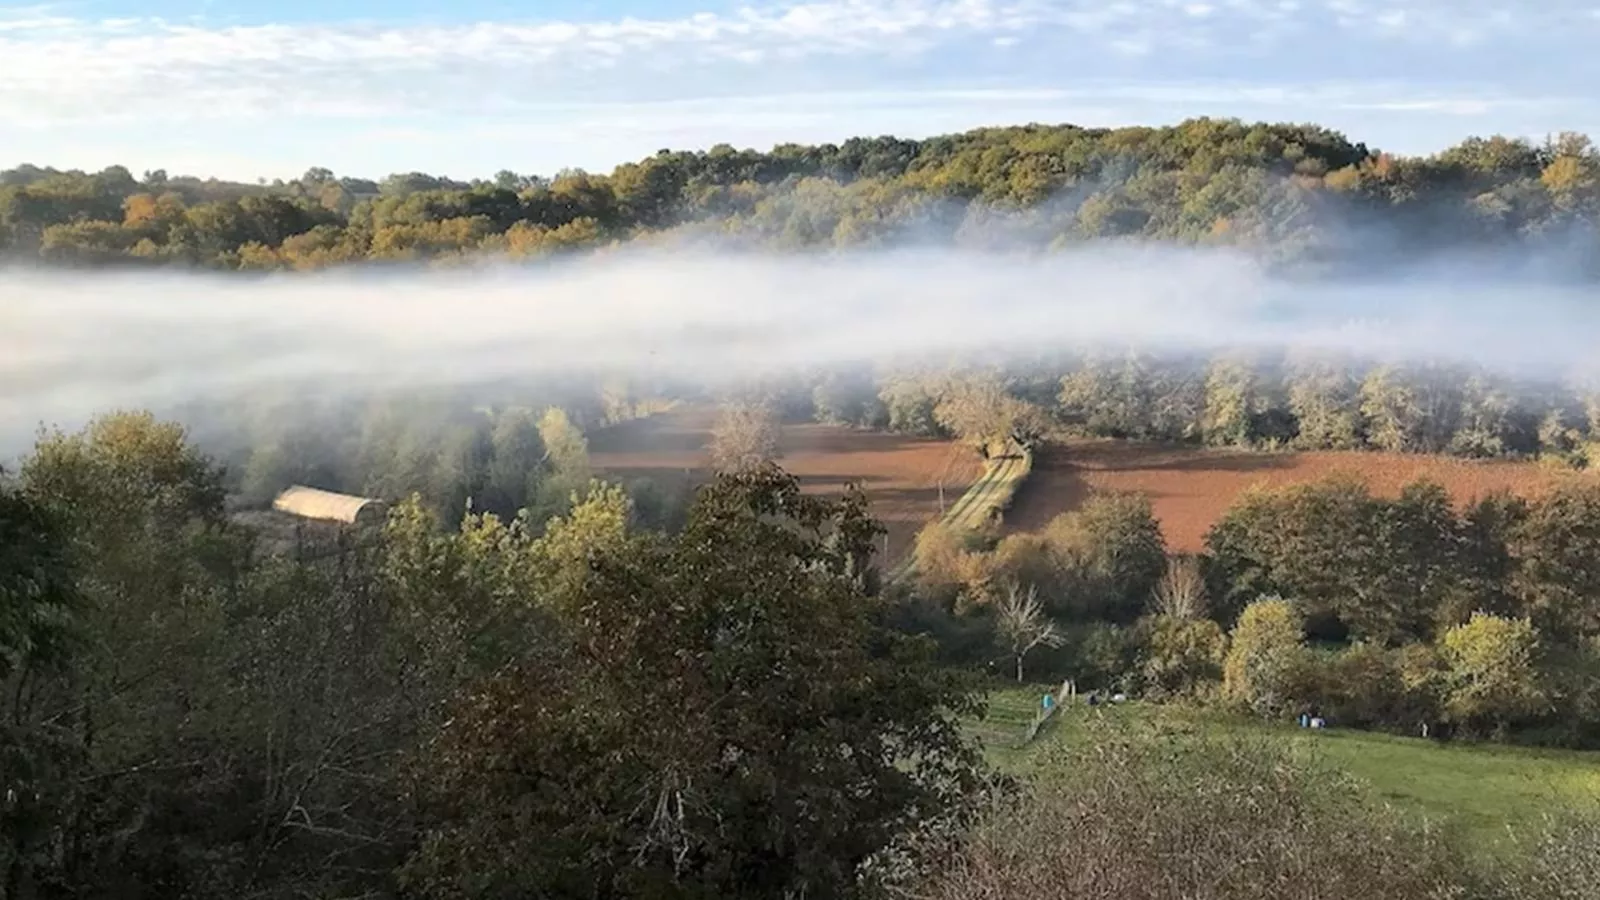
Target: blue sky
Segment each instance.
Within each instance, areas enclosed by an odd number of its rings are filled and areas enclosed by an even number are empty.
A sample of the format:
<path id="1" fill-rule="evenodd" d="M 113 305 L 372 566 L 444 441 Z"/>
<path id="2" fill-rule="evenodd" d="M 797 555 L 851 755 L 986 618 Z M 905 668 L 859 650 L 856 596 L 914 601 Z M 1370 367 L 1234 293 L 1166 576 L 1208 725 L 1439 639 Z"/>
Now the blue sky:
<path id="1" fill-rule="evenodd" d="M 1432 152 L 1471 134 L 1503 133 L 1535 137 L 1566 129 L 1599 134 L 1600 0 L 929 0 L 816 0 L 794 3 L 601 0 L 432 0 L 239 2 L 235 0 L 83 0 L 0 8 L 0 166 L 25 162 L 91 168 L 114 164 L 234 178 L 291 177 L 314 165 L 367 177 L 414 169 L 468 179 L 504 169 L 549 174 L 567 165 L 601 170 L 664 147 L 755 146 L 886 133 L 915 137 L 985 125 L 1037 121 L 1101 125 L 1170 123 L 1195 115 L 1320 122 L 1380 148 L 1403 153 Z"/>

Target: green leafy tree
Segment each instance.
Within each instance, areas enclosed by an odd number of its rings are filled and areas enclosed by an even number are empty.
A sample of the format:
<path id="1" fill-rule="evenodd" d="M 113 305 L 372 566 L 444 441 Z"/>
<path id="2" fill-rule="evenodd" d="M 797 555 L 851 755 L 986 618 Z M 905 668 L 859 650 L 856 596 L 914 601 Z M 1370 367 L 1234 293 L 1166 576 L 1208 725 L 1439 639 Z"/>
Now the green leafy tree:
<path id="1" fill-rule="evenodd" d="M 1207 374 L 1205 384 L 1205 405 L 1201 426 L 1203 439 L 1208 444 L 1220 446 L 1248 446 L 1256 440 L 1255 419 L 1262 412 L 1263 404 L 1258 392 L 1255 373 L 1246 361 L 1237 359 L 1220 359 L 1212 364 Z"/>
<path id="2" fill-rule="evenodd" d="M 1439 486 L 1421 483 L 1408 486 L 1395 502 L 1373 497 L 1363 482 L 1342 478 L 1271 491 L 1254 491 L 1236 501 L 1207 535 L 1213 596 L 1221 599 L 1219 610 L 1225 620 L 1252 597 L 1273 593 L 1290 596 L 1320 635 L 1339 638 L 1344 633 L 1386 644 L 1427 637 L 1443 605 L 1463 603 L 1460 592 L 1464 589 L 1460 527 L 1447 496 Z"/>
<path id="3" fill-rule="evenodd" d="M 1220 625 L 1209 619 L 1180 618 L 1168 615 L 1158 615 L 1143 620 L 1140 625 L 1139 673 L 1146 691 L 1157 697 L 1177 697 L 1202 693 L 1209 687 L 1214 689 L 1221 679 L 1227 648 L 1227 638 Z"/>
<path id="4" fill-rule="evenodd" d="M 1067 419 L 1081 421 L 1091 432 L 1114 437 L 1161 440 L 1187 440 L 1199 437 L 1205 401 L 1204 381 L 1184 365 L 1164 365 L 1158 360 L 1130 352 L 1117 359 L 1090 358 L 1082 368 L 1063 377 L 1058 400 Z"/>
<path id="5" fill-rule="evenodd" d="M 817 421 L 833 424 L 874 426 L 882 424 L 882 401 L 876 396 L 870 378 L 851 373 L 828 371 L 817 384 L 812 393 L 814 416 Z"/>
<path id="6" fill-rule="evenodd" d="M 960 716 L 974 709 L 961 679 L 934 668 L 925 642 L 895 636 L 883 627 L 884 602 L 861 589 L 875 528 L 858 494 L 836 502 L 803 496 L 791 477 L 762 469 L 723 479 L 702 493 L 680 537 L 637 537 L 618 550 L 594 553 L 589 576 L 558 599 L 572 651 L 535 657 L 482 683 L 419 759 L 418 785 L 434 819 L 403 876 L 412 890 L 432 897 L 528 895 L 835 896 L 850 892 L 861 865 L 914 823 L 953 809 L 978 782 L 979 758 L 962 731 Z"/>
<path id="7" fill-rule="evenodd" d="M 939 434 L 940 427 L 934 415 L 938 399 L 928 385 L 926 378 L 905 375 L 891 378 L 882 386 L 879 396 L 886 410 L 889 429 L 893 431 L 930 436 Z"/>
<path id="8" fill-rule="evenodd" d="M 1600 606 L 1593 601 L 1600 593 L 1600 487 L 1586 484 L 1563 485 L 1530 506 L 1512 534 L 1510 551 L 1516 562 L 1510 585 L 1526 614 L 1554 641 L 1573 641 L 1600 635 Z"/>
<path id="9" fill-rule="evenodd" d="M 1047 525 L 1044 534 L 1060 582 L 1048 593 L 1056 599 L 1057 612 L 1076 620 L 1099 619 L 1125 624 L 1133 622 L 1142 614 L 1167 568 L 1165 543 L 1148 496 L 1135 493 L 1109 492 L 1093 494 L 1078 510 L 1062 515 Z"/>
<path id="10" fill-rule="evenodd" d="M 486 491 L 482 509 L 505 518 L 512 518 L 536 496 L 541 480 L 541 468 L 546 452 L 537 421 L 530 410 L 523 408 L 509 408 L 494 415 L 490 436 L 490 460 L 488 465 Z"/>
<path id="11" fill-rule="evenodd" d="M 1244 609 L 1229 638 L 1229 648 L 1223 665 L 1225 697 L 1266 717 L 1284 715 L 1299 700 L 1309 654 L 1303 643 L 1304 635 L 1303 620 L 1292 604 L 1280 598 L 1270 597 L 1253 602 Z"/>
<path id="12" fill-rule="evenodd" d="M 1459 384 L 1459 374 L 1436 367 L 1402 367 L 1384 366 L 1368 374 L 1361 387 L 1361 411 L 1367 423 L 1368 442 L 1376 448 L 1396 452 L 1441 452 L 1447 447 L 1457 431 L 1463 404 Z M 1486 407 L 1475 412 L 1487 413 Z"/>
<path id="13" fill-rule="evenodd" d="M 540 522 L 565 511 L 571 497 L 586 487 L 592 477 L 589 459 L 587 438 L 562 408 L 553 407 L 546 410 L 538 422 L 537 431 L 544 449 L 544 473 L 530 507 L 535 522 Z"/>
<path id="14" fill-rule="evenodd" d="M 38 502 L 0 480 L 0 683 L 9 682 L 14 676 L 33 667 L 59 664 L 67 658 L 81 601 L 70 555 L 70 539 L 57 518 Z"/>
<path id="15" fill-rule="evenodd" d="M 1287 401 L 1289 410 L 1296 422 L 1295 446 L 1306 449 L 1355 449 L 1362 445 L 1363 437 L 1359 384 L 1346 367 L 1333 359 L 1302 358 L 1291 364 L 1288 379 Z"/>
<path id="16" fill-rule="evenodd" d="M 1446 631 L 1441 640 L 1441 652 L 1447 667 L 1445 709 L 1451 718 L 1470 727 L 1501 732 L 1517 721 L 1535 717 L 1547 709 L 1547 696 L 1539 668 L 1540 632 L 1528 619 L 1509 619 L 1476 613 L 1469 622 Z"/>
<path id="17" fill-rule="evenodd" d="M 75 783 L 82 777 L 81 756 L 71 734 L 49 723 L 39 708 L 51 678 L 65 670 L 78 646 L 79 617 L 83 611 L 66 532 L 45 507 L 0 481 L 0 689 L 0 813 L 0 890 L 7 896 L 25 896 L 37 891 L 41 873 L 50 870 L 53 840 L 70 820 Z"/>
<path id="18" fill-rule="evenodd" d="M 22 695 L 33 713 L 24 720 L 50 724 L 33 735 L 49 740 L 51 762 L 34 771 L 72 771 L 77 788 L 58 797 L 57 820 L 71 824 L 73 840 L 49 856 L 51 877 L 79 888 L 126 877 L 143 867 L 172 867 L 186 879 L 203 877 L 200 848 L 177 841 L 171 816 L 185 798 L 200 816 L 214 782 L 196 776 L 197 759 L 216 760 L 202 749 L 231 702 L 221 687 L 229 651 L 228 618 L 234 604 L 244 602 L 246 542 L 223 518 L 222 472 L 191 446 L 182 428 L 141 413 L 113 413 L 96 419 L 80 432 L 44 434 L 19 471 L 23 495 L 59 524 L 60 549 L 81 600 L 74 627 L 76 647 L 69 666 L 46 672 L 34 668 Z M 113 840 L 120 833 L 138 840 Z"/>
<path id="19" fill-rule="evenodd" d="M 1514 452 L 1529 452 L 1537 447 L 1537 439 L 1524 416 L 1519 416 L 1518 403 L 1510 392 L 1483 375 L 1474 373 L 1462 385 L 1462 404 L 1459 425 L 1447 448 L 1454 455 L 1481 458 L 1494 458 Z"/>

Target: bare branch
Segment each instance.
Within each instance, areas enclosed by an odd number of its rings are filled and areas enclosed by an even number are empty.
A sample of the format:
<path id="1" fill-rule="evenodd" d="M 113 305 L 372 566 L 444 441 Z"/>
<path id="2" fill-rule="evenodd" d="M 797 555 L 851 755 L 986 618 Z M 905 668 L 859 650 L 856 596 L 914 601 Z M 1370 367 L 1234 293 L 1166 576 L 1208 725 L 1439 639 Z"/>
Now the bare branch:
<path id="1" fill-rule="evenodd" d="M 1018 683 L 1023 680 L 1023 663 L 1027 654 L 1039 646 L 1058 647 L 1066 641 L 1055 623 L 1046 616 L 1035 585 L 1030 586 L 1025 595 L 1017 584 L 1011 583 L 1007 588 L 1005 596 L 998 607 L 997 631 L 1000 638 L 1009 647 L 1009 654 L 1014 661 Z"/>
<path id="2" fill-rule="evenodd" d="M 1205 587 L 1198 560 L 1194 556 L 1182 555 L 1170 558 L 1165 574 L 1155 589 L 1153 600 L 1154 609 L 1158 614 L 1188 620 L 1202 619 L 1206 615 L 1207 602 Z"/>

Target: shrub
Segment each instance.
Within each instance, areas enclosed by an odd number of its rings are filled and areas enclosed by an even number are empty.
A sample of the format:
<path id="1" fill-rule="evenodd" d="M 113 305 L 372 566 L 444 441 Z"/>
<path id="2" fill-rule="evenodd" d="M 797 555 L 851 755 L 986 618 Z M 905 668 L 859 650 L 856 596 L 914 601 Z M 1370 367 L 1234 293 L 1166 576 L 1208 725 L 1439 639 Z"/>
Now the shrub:
<path id="1" fill-rule="evenodd" d="M 1303 619 L 1288 601 L 1274 597 L 1256 601 L 1245 608 L 1231 635 L 1230 646 L 1224 665 L 1224 694 L 1230 700 L 1264 716 L 1284 715 L 1295 703 L 1310 660 L 1303 642 Z"/>
<path id="2" fill-rule="evenodd" d="M 1226 650 L 1226 637 L 1219 624 L 1207 619 L 1192 620 L 1163 615 L 1148 618 L 1141 623 L 1141 648 L 1139 656 L 1139 669 L 1145 691 L 1156 698 L 1192 695 L 1204 686 L 1220 682 Z"/>
<path id="3" fill-rule="evenodd" d="M 1469 896 L 1467 878 L 1450 849 L 1430 834 L 1407 829 L 1392 814 L 1370 802 L 1354 785 L 1265 741 L 1193 739 L 1142 733 L 1107 722 L 1092 727 L 1089 738 L 1072 749 L 1062 743 L 1045 756 L 1044 767 L 1064 776 L 1031 784 L 1015 798 L 999 801 L 917 894 L 930 900 L 1054 898 L 1065 900 L 1340 900 L 1365 897 L 1405 900 Z"/>
<path id="4" fill-rule="evenodd" d="M 1552 823 L 1542 831 L 1531 836 L 1515 848 L 1518 864 L 1496 870 L 1491 879 L 1495 883 L 1497 900 L 1587 900 L 1595 895 L 1596 885 L 1600 885 L 1600 815 L 1590 814 Z"/>

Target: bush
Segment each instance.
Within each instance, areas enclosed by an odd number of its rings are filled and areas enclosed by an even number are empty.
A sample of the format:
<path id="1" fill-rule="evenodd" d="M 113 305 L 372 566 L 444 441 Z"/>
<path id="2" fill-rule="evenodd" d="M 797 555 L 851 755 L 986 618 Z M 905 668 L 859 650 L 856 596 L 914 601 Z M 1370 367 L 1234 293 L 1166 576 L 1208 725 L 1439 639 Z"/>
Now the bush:
<path id="1" fill-rule="evenodd" d="M 1303 620 L 1293 605 L 1281 598 L 1260 599 L 1245 608 L 1230 637 L 1230 645 L 1224 665 L 1224 694 L 1229 700 L 1267 718 L 1282 715 L 1302 700 L 1310 663 L 1309 652 L 1303 643 Z"/>
<path id="2" fill-rule="evenodd" d="M 1064 673 L 1075 680 L 1081 689 L 1129 689 L 1134 671 L 1136 646 L 1129 631 L 1118 626 L 1105 623 L 1090 623 L 1076 627 L 1068 627 L 1068 642 L 1061 650 L 1061 657 L 1071 661 Z M 1045 668 L 1049 662 L 1041 660 L 1040 669 Z"/>
<path id="3" fill-rule="evenodd" d="M 1371 643 L 1359 642 L 1338 652 L 1308 655 L 1304 676 L 1296 690 L 1302 700 L 1340 727 L 1365 728 L 1386 728 L 1413 735 L 1422 723 L 1434 723 L 1438 717 L 1437 704 L 1425 683 L 1418 683 L 1419 675 L 1424 678 L 1432 658 L 1427 645 L 1411 645 L 1401 650 L 1390 650 Z"/>
<path id="4" fill-rule="evenodd" d="M 1473 896 L 1465 873 L 1449 848 L 1432 835 L 1407 829 L 1387 811 L 1369 802 L 1352 784 L 1313 765 L 1278 745 L 1255 741 L 1191 739 L 1140 732 L 1105 721 L 1074 749 L 1058 744 L 1044 759 L 1044 768 L 1062 776 L 1030 785 L 1015 798 L 999 801 L 917 894 L 930 900 L 1069 898 L 1075 900 L 1346 900 L 1365 897 L 1403 900 Z"/>
<path id="5" fill-rule="evenodd" d="M 1591 814 L 1553 823 L 1542 832 L 1534 835 L 1516 847 L 1519 864 L 1499 870 L 1491 880 L 1495 884 L 1497 900 L 1587 900 L 1595 895 L 1596 886 L 1600 884 L 1600 816 Z"/>
<path id="6" fill-rule="evenodd" d="M 1226 637 L 1219 625 L 1208 619 L 1183 619 L 1168 615 L 1148 617 L 1140 624 L 1141 646 L 1139 657 L 1139 669 L 1145 693 L 1156 698 L 1192 696 L 1220 682 L 1226 650 Z"/>

